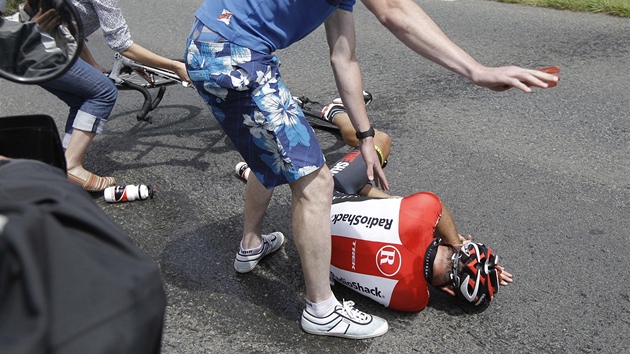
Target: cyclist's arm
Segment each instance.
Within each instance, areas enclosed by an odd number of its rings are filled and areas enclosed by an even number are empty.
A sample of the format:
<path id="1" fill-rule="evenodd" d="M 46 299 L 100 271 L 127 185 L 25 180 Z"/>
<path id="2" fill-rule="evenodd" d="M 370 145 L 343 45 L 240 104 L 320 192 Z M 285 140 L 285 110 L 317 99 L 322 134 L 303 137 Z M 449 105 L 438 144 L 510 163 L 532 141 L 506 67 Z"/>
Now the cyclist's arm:
<path id="1" fill-rule="evenodd" d="M 187 74 L 186 68 L 184 63 L 166 58 L 154 53 L 135 43 L 134 43 L 128 48 L 121 52 L 122 55 L 132 60 L 136 61 L 145 65 L 157 67 L 174 71 L 183 81 L 190 82 L 190 79 Z"/>

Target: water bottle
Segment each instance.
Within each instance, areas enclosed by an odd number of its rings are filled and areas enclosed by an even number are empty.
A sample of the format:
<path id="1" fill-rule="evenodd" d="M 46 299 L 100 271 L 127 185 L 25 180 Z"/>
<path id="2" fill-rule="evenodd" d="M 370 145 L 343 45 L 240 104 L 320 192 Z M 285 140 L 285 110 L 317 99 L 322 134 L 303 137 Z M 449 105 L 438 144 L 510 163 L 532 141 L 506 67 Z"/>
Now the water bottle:
<path id="1" fill-rule="evenodd" d="M 151 186 L 141 184 L 139 185 L 115 186 L 109 187 L 104 190 L 104 197 L 105 201 L 113 203 L 118 202 L 123 202 L 139 200 L 144 200 L 149 198 L 153 198 L 153 195 L 155 191 Z"/>
<path id="2" fill-rule="evenodd" d="M 239 162 L 235 167 L 235 171 L 238 176 L 242 179 L 246 181 L 247 181 L 248 178 L 251 171 L 251 170 L 247 164 L 248 163 L 243 162 Z"/>

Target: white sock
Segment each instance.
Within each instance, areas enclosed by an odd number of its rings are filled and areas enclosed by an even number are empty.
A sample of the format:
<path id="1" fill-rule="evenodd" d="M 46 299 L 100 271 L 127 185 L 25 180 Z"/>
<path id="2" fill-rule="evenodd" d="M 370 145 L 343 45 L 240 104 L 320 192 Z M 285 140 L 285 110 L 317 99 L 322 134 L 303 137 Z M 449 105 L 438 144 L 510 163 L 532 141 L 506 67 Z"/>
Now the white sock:
<path id="1" fill-rule="evenodd" d="M 336 298 L 333 293 L 330 298 L 321 302 L 317 303 L 310 302 L 307 298 L 306 305 L 308 312 L 315 316 L 324 317 L 332 313 L 336 306 L 340 304 Z"/>

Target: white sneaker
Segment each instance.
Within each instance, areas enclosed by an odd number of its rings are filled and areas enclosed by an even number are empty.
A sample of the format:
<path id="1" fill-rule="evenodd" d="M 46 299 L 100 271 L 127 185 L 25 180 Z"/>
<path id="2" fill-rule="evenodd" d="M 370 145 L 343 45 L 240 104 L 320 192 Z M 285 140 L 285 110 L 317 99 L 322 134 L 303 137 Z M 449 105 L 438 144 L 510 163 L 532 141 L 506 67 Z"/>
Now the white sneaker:
<path id="1" fill-rule="evenodd" d="M 278 250 L 283 245 L 285 240 L 284 235 L 280 232 L 274 232 L 267 235 L 262 235 L 262 246 L 258 251 L 248 250 L 244 250 L 239 247 L 234 263 L 235 270 L 240 273 L 245 273 L 253 270 L 260 260 L 264 257 Z"/>
<path id="2" fill-rule="evenodd" d="M 376 337 L 385 334 L 388 330 L 388 325 L 387 321 L 379 317 L 367 314 L 356 309 L 352 301 L 344 301 L 343 304 L 337 305 L 334 311 L 326 317 L 318 317 L 310 314 L 305 307 L 302 314 L 301 324 L 304 331 L 311 334 L 331 336 L 354 339 L 364 339 Z"/>
<path id="3" fill-rule="evenodd" d="M 235 168 L 235 172 L 237 176 L 238 177 L 244 181 L 247 182 L 251 170 L 246 162 L 240 162 L 236 164 Z"/>

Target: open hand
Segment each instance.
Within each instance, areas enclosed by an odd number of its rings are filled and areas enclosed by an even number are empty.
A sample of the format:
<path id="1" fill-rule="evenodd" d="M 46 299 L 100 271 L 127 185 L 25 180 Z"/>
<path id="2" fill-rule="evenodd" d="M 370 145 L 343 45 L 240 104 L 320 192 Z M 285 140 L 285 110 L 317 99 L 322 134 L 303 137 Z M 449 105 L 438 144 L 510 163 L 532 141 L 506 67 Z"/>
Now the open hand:
<path id="1" fill-rule="evenodd" d="M 364 139 L 359 140 L 360 149 L 365 162 L 367 166 L 367 176 L 369 181 L 374 183 L 375 186 L 380 188 L 385 191 L 389 189 L 388 183 L 385 175 L 383 171 L 374 146 L 373 137 L 369 137 Z"/>
<path id="2" fill-rule="evenodd" d="M 488 88 L 494 91 L 504 91 L 513 87 L 527 93 L 532 92 L 531 87 L 547 88 L 554 87 L 560 78 L 557 76 L 542 70 L 538 70 L 526 69 L 515 66 L 507 66 L 503 67 L 485 67 L 473 76 L 472 80 L 477 85 Z"/>

